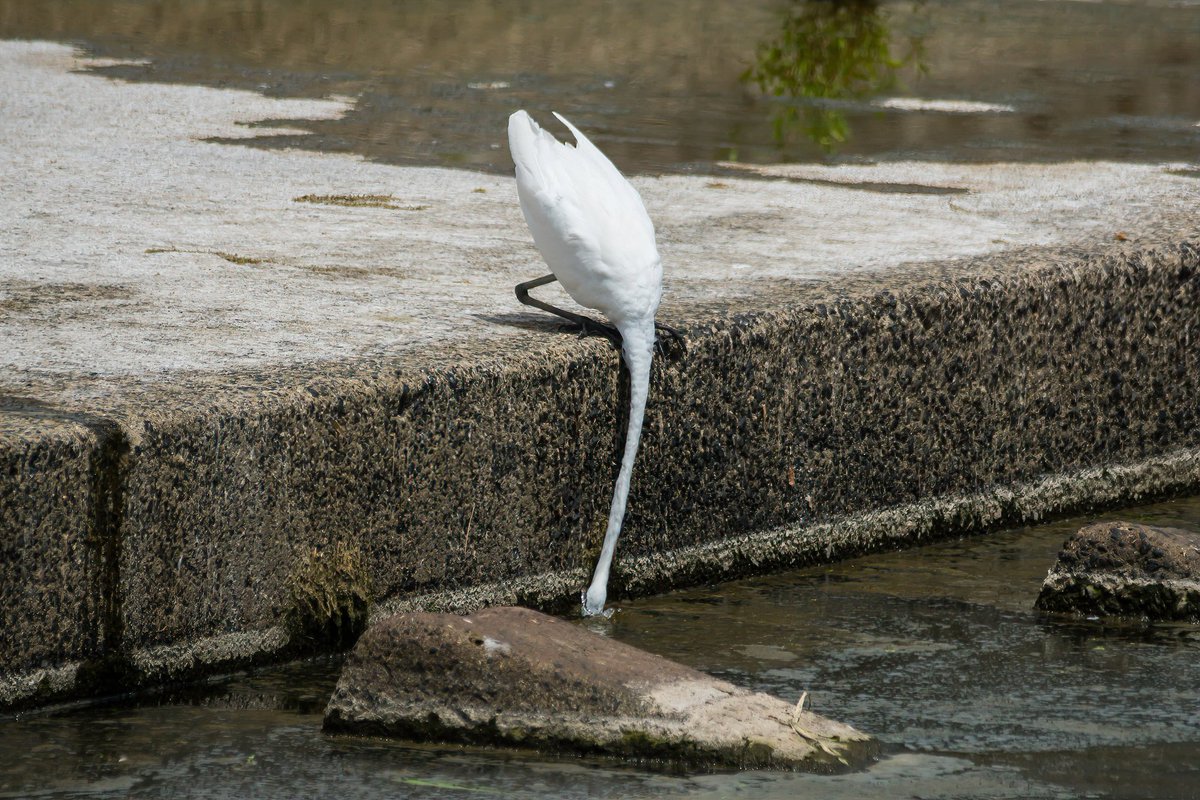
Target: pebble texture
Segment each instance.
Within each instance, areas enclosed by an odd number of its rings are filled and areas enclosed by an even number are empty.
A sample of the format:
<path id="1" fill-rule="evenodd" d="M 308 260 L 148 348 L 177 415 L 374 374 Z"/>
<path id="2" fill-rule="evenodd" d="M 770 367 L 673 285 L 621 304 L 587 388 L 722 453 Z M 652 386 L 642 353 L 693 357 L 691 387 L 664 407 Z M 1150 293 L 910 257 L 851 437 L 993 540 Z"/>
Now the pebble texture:
<path id="1" fill-rule="evenodd" d="M 420 613 L 396 615 L 370 629 L 351 651 L 325 713 L 325 730 L 427 741 L 460 742 L 615 755 L 634 759 L 683 762 L 693 766 L 800 769 L 822 771 L 862 766 L 877 753 L 877 744 L 867 735 L 774 697 L 749 691 L 556 618 L 523 608 L 490 608 L 468 616 Z"/>
<path id="2" fill-rule="evenodd" d="M 1138 616 L 1156 620 L 1188 620 L 1200 622 L 1200 533 L 1172 528 L 1163 528 L 1127 522 L 1113 522 L 1088 525 L 1068 539 L 1048 575 L 1036 602 L 1036 608 L 1047 611 L 1070 612 L 1100 616 Z"/>
<path id="3" fill-rule="evenodd" d="M 32 665 L 101 658 L 114 635 L 112 609 L 105 606 L 105 597 L 115 595 L 115 574 L 104 567 L 113 562 L 111 549 L 115 541 L 113 468 L 120 457 L 117 428 L 80 415 L 58 415 L 36 404 L 0 400 L 0 530 L 6 533 L 0 541 L 0 606 L 3 622 L 0 635 L 0 663 L 5 671 L 23 669 Z"/>

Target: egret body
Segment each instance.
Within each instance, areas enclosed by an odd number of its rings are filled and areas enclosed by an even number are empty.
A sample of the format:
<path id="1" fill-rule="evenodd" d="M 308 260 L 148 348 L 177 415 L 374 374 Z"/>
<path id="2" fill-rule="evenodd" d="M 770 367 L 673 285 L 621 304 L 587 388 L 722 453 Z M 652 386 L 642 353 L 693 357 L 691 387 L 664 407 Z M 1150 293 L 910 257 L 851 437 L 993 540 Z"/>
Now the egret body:
<path id="1" fill-rule="evenodd" d="M 623 522 L 633 466 L 640 440 L 656 338 L 655 316 L 661 299 L 662 267 L 655 240 L 655 230 L 638 193 L 602 152 L 561 115 L 554 115 L 571 131 L 577 143 L 574 147 L 558 141 L 522 110 L 510 115 L 508 132 L 521 208 L 537 248 L 554 274 L 518 287 L 518 297 L 524 302 L 560 314 L 588 329 L 597 323 L 528 298 L 528 289 L 557 279 L 576 303 L 602 312 L 617 330 L 623 358 L 630 374 L 630 410 L 624 451 L 614 490 L 602 550 L 590 585 L 582 597 L 584 616 L 603 614 L 611 562 Z"/>

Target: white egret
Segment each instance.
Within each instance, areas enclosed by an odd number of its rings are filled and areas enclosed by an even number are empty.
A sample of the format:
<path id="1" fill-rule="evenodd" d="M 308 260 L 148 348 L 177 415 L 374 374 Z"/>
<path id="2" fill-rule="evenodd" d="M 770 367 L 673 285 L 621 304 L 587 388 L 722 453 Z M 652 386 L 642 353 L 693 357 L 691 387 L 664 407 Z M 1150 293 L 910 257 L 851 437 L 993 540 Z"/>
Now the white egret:
<path id="1" fill-rule="evenodd" d="M 633 466 L 639 445 L 658 328 L 665 330 L 681 341 L 676 331 L 654 321 L 661 297 L 662 268 L 653 225 L 636 190 L 601 151 L 560 114 L 554 114 L 575 136 L 576 146 L 566 145 L 544 130 L 522 109 L 509 116 L 508 133 L 521 208 L 536 245 L 553 274 L 516 286 L 518 300 L 563 317 L 580 326 L 583 332 L 602 334 L 620 346 L 630 377 L 630 409 L 624 451 L 614 490 L 602 550 L 589 587 L 581 596 L 584 616 L 603 614 L 611 562 L 623 522 Z M 557 280 L 578 304 L 601 311 L 615 328 L 529 297 L 528 290 Z"/>

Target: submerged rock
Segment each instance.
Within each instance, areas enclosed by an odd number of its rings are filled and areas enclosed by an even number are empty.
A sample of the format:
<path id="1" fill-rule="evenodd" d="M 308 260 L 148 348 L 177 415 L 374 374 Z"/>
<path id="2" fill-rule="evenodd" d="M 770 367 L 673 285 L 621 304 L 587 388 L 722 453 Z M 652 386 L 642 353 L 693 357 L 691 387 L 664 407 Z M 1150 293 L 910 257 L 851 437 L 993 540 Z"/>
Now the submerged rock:
<path id="1" fill-rule="evenodd" d="M 1068 539 L 1046 579 L 1035 605 L 1041 610 L 1075 612 L 1096 615 L 1125 615 L 1167 620 L 1190 619 L 1200 621 L 1200 533 L 1170 528 L 1162 528 L 1127 522 L 1112 522 L 1087 525 Z"/>
<path id="2" fill-rule="evenodd" d="M 588 631 L 571 623 L 524 608 L 489 608 L 468 616 L 424 613 L 398 614 L 365 632 L 351 652 L 325 713 L 325 730 L 417 740 L 490 744 L 683 762 L 693 765 L 798 769 L 826 771 L 864 765 L 877 751 L 875 740 L 861 732 L 766 694 L 754 693 L 663 658 Z"/>

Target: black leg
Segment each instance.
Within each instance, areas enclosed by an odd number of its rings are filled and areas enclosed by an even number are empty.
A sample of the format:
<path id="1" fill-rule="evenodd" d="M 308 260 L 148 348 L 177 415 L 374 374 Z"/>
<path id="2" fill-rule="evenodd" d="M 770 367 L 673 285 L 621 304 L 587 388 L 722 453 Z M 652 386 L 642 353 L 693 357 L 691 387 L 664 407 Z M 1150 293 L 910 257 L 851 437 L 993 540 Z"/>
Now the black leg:
<path id="1" fill-rule="evenodd" d="M 581 336 L 588 335 L 597 335 L 607 337 L 616 349 L 620 349 L 622 340 L 619 331 L 613 326 L 601 323 L 589 317 L 564 310 L 530 296 L 530 290 L 558 280 L 552 273 L 539 278 L 518 284 L 515 288 L 516 297 L 522 303 L 559 316 L 567 320 L 577 328 Z M 677 351 L 679 356 L 686 354 L 686 339 L 677 329 L 663 323 L 655 322 L 656 330 L 665 333 L 667 338 L 671 340 L 671 346 L 665 346 L 662 338 L 656 339 L 656 348 L 660 354 L 666 357 Z"/>
<path id="2" fill-rule="evenodd" d="M 567 320 L 579 328 L 580 335 L 599 335 L 608 338 L 615 348 L 619 349 L 621 345 L 621 336 L 615 327 L 601 323 L 589 317 L 561 309 L 530 296 L 529 290 L 548 284 L 557 280 L 553 273 L 536 279 L 518 284 L 515 288 L 516 297 L 522 303 L 559 316 Z"/>

